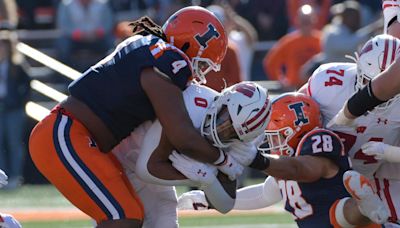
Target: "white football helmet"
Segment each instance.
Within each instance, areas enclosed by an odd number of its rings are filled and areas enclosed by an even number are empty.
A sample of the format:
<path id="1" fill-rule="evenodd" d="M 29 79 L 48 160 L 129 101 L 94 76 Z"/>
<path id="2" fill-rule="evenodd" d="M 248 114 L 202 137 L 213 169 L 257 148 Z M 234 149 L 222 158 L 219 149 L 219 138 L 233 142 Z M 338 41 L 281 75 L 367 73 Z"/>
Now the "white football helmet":
<path id="1" fill-rule="evenodd" d="M 355 85 L 358 90 L 362 89 L 371 80 L 391 65 L 399 56 L 400 40 L 390 35 L 385 34 L 381 34 L 374 37 L 368 41 L 366 43 L 358 54 L 356 54 L 357 70 L 356 81 L 356 85 Z M 396 97 L 389 101 L 384 103 L 376 108 L 379 109 L 386 108 Z"/>
<path id="2" fill-rule="evenodd" d="M 238 140 L 249 142 L 262 135 L 270 119 L 270 115 L 271 103 L 269 99 L 267 90 L 255 83 L 249 81 L 238 83 L 221 91 L 221 96 L 217 97 L 215 101 L 207 111 L 207 113 L 202 123 L 201 130 L 202 135 L 208 138 L 216 146 L 221 148 L 228 147 L 233 141 Z"/>

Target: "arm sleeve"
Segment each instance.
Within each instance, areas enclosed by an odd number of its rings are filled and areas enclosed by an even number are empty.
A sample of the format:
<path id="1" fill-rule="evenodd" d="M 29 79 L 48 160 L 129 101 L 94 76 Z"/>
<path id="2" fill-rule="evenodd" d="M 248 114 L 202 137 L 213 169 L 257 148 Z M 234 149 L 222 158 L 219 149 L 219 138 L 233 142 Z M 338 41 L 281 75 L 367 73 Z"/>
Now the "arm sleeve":
<path id="1" fill-rule="evenodd" d="M 239 210 L 251 210 L 264 208 L 272 205 L 282 200 L 282 196 L 278 185 L 274 177 L 269 176 L 264 183 L 259 184 L 246 187 L 242 188 L 237 191 L 236 200 L 234 207 L 234 209 Z"/>

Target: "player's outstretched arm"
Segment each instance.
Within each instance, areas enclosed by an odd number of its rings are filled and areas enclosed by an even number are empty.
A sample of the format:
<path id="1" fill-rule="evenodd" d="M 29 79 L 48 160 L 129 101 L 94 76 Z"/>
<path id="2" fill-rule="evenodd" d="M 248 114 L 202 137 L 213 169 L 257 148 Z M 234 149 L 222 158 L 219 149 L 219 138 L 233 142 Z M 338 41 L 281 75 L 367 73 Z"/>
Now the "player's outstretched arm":
<path id="1" fill-rule="evenodd" d="M 265 173 L 279 179 L 292 180 L 302 182 L 312 182 L 316 181 L 322 177 L 329 178 L 333 176 L 337 173 L 338 168 L 332 161 L 327 158 L 307 155 L 303 156 L 295 157 L 288 157 L 284 156 L 276 157 L 272 156 L 268 157 L 270 162 L 269 167 L 264 170 Z"/>
<path id="2" fill-rule="evenodd" d="M 282 195 L 276 180 L 270 175 L 265 181 L 265 182 L 260 184 L 248 186 L 237 190 L 236 201 L 233 209 L 240 210 L 251 210 L 264 208 L 275 204 L 282 200 Z"/>
<path id="3" fill-rule="evenodd" d="M 373 79 L 370 83 L 361 90 L 352 96 L 348 101 L 346 107 L 351 115 L 357 117 L 372 109 L 378 105 L 392 98 L 400 93 L 400 77 L 398 77 L 400 70 L 400 61 L 398 58 L 392 65 Z"/>
<path id="4" fill-rule="evenodd" d="M 236 200 L 234 204 L 234 209 L 239 210 L 251 210 L 264 208 L 273 205 L 282 200 L 282 196 L 278 185 L 274 177 L 269 176 L 264 183 L 248 186 L 237 190 L 236 196 Z M 209 202 L 207 200 L 203 191 L 196 190 L 184 193 L 178 198 L 178 209 L 183 210 L 204 210 L 211 209 Z"/>

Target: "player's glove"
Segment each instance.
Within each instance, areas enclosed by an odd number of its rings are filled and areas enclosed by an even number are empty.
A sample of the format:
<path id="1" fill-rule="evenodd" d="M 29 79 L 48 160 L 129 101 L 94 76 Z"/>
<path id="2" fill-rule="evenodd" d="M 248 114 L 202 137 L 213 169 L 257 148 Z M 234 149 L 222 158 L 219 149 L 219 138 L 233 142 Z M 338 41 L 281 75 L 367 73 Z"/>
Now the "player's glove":
<path id="1" fill-rule="evenodd" d="M 178 199 L 178 203 L 177 208 L 180 210 L 207 210 L 209 209 L 209 205 L 206 199 L 204 192 L 199 190 L 193 190 L 195 191 L 190 191 L 182 194 Z"/>
<path id="2" fill-rule="evenodd" d="M 355 119 L 349 118 L 345 115 L 344 110 L 344 108 L 343 108 L 327 123 L 326 127 L 329 128 L 330 128 L 334 125 L 345 126 L 354 127 L 355 125 Z"/>
<path id="3" fill-rule="evenodd" d="M 189 179 L 202 185 L 209 185 L 215 181 L 217 172 L 218 172 L 217 168 L 211 165 L 197 161 L 175 151 L 173 151 L 169 157 L 169 159 L 172 163 L 173 167 L 175 168 Z"/>
<path id="4" fill-rule="evenodd" d="M 385 160 L 391 162 L 400 162 L 400 148 L 398 147 L 393 146 L 380 142 L 376 142 L 370 141 L 370 142 L 363 144 L 361 148 L 364 154 L 371 156 L 374 156 L 375 159 L 380 160 Z"/>
<path id="5" fill-rule="evenodd" d="M 7 214 L 4 214 L 0 213 L 0 228 L 20 228 L 22 227 L 20 223 L 11 215 Z"/>
<path id="6" fill-rule="evenodd" d="M 234 180 L 242 174 L 243 170 L 244 169 L 242 165 L 237 162 L 229 153 L 225 153 L 224 151 L 220 150 L 221 156 L 220 154 L 220 158 L 222 157 L 222 159 L 219 159 L 216 161 L 222 160 L 222 162 L 220 162 L 214 163 L 220 171 L 226 174 L 229 178 L 229 179 L 233 181 Z"/>
<path id="7" fill-rule="evenodd" d="M 227 152 L 230 155 L 243 166 L 247 166 L 251 164 L 255 157 L 258 152 L 256 146 L 251 142 L 245 142 L 237 141 L 233 143 L 227 148 Z"/>
<path id="8" fill-rule="evenodd" d="M 0 188 L 8 184 L 8 180 L 7 182 L 8 177 L 3 170 L 0 169 Z"/>

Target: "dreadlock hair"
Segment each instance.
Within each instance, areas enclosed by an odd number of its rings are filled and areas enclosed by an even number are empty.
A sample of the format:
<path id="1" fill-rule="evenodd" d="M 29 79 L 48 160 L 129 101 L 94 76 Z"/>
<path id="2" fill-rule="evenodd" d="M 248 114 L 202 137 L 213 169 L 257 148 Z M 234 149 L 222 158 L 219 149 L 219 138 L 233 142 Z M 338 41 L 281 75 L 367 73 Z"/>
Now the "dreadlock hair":
<path id="1" fill-rule="evenodd" d="M 147 16 L 144 16 L 134 21 L 128 25 L 132 26 L 132 31 L 134 35 L 139 34 L 143 35 L 147 34 L 151 34 L 160 38 L 164 40 L 165 41 L 167 41 L 167 38 L 160 25 L 157 24 L 151 19 Z"/>

